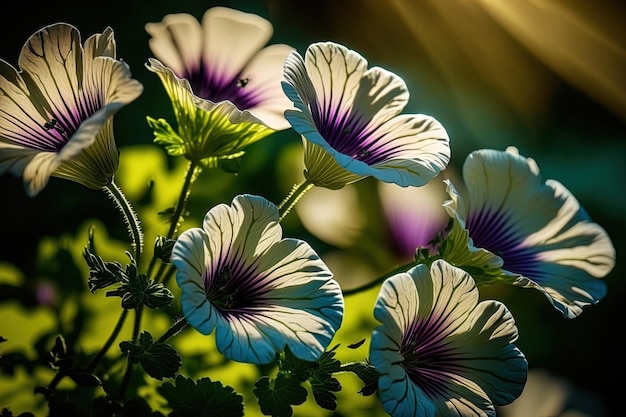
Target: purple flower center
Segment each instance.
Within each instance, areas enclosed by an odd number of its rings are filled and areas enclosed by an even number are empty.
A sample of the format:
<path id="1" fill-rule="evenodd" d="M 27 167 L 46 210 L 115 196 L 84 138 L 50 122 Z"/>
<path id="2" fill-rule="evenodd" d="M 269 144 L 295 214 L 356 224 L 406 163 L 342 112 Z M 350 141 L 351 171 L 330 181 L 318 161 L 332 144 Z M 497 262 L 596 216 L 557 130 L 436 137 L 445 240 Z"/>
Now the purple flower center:
<path id="1" fill-rule="evenodd" d="M 268 290 L 261 278 L 248 268 L 242 267 L 238 264 L 232 265 L 225 264 L 218 268 L 216 275 L 205 274 L 204 279 L 205 292 L 207 300 L 222 312 L 235 313 L 243 313 L 248 309 L 261 305 L 263 296 Z"/>
<path id="2" fill-rule="evenodd" d="M 337 110 L 331 107 L 327 115 L 319 112 L 312 112 L 315 123 L 322 136 L 332 148 L 339 152 L 370 165 L 383 161 L 387 155 L 380 152 L 373 146 L 367 140 L 369 132 L 365 130 L 367 122 L 358 117 L 350 115 L 339 114 Z"/>
<path id="3" fill-rule="evenodd" d="M 78 102 L 75 106 L 61 109 L 53 109 L 53 115 L 41 126 L 45 132 L 44 134 L 39 130 L 27 129 L 30 134 L 12 138 L 15 142 L 27 147 L 44 151 L 58 153 L 67 143 L 78 129 L 81 123 L 89 118 L 102 107 L 102 97 L 99 93 L 87 95 L 85 91 L 81 91 L 81 95 Z"/>
<path id="4" fill-rule="evenodd" d="M 502 258 L 504 263 L 504 269 L 529 277 L 536 277 L 539 272 L 538 267 L 539 261 L 535 248 L 524 246 L 522 242 L 525 237 L 516 230 L 514 221 L 508 216 L 500 212 L 483 207 L 476 212 L 470 214 L 467 220 L 467 228 L 475 246 L 486 249 Z"/>
<path id="5" fill-rule="evenodd" d="M 215 102 L 219 102 L 227 100 L 231 102 L 241 111 L 249 109 L 258 105 L 261 101 L 259 95 L 259 91 L 249 88 L 249 78 L 241 78 L 239 74 L 232 78 L 218 75 L 211 72 L 208 66 L 201 64 L 200 68 L 192 70 L 187 70 L 185 74 L 179 75 L 188 80 L 194 93 L 201 98 Z"/>
<path id="6" fill-rule="evenodd" d="M 455 358 L 454 351 L 447 347 L 443 340 L 445 324 L 441 318 L 431 316 L 426 319 L 414 321 L 404 333 L 399 353 L 405 358 L 402 364 L 410 380 L 431 396 L 445 395 L 445 386 L 449 381 L 449 372 L 459 366 Z"/>

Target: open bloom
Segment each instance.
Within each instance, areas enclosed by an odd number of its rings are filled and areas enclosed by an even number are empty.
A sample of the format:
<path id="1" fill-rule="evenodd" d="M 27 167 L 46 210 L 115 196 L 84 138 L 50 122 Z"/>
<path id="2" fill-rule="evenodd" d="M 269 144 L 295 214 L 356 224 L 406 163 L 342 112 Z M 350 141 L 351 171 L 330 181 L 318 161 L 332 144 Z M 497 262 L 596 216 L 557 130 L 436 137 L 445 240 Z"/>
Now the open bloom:
<path id="1" fill-rule="evenodd" d="M 443 126 L 432 117 L 419 114 L 400 114 L 410 98 L 404 80 L 395 74 L 379 67 L 367 68 L 368 63 L 362 56 L 342 45 L 330 42 L 322 42 L 309 45 L 304 58 L 294 50 L 285 61 L 283 89 L 297 109 L 285 110 L 285 117 L 302 137 L 307 180 L 315 185 L 335 189 L 369 176 L 403 186 L 422 186 L 447 166 L 450 158 L 449 138 Z"/>
<path id="2" fill-rule="evenodd" d="M 598 302 L 606 293 L 606 284 L 601 280 L 615 265 L 615 251 L 607 232 L 592 220 L 573 195 L 559 182 L 551 179 L 543 182 L 536 161 L 519 155 L 517 149 L 510 147 L 507 151 L 479 150 L 469 154 L 462 169 L 467 192 L 460 194 L 448 180 L 447 185 L 451 199 L 445 203 L 445 208 L 454 221 L 452 229 L 442 247 L 441 256 L 450 262 L 471 272 L 479 285 L 492 283 L 496 280 L 542 291 L 555 307 L 569 318 L 578 317 L 584 306 Z"/>
<path id="3" fill-rule="evenodd" d="M 200 24 L 194 16 L 184 13 L 166 15 L 160 23 L 148 23 L 145 28 L 150 35 L 149 45 L 156 58 L 149 60 L 147 67 L 160 77 L 173 105 L 179 132 L 175 132 L 161 121 L 162 134 L 156 133 L 157 143 L 161 142 L 169 146 L 170 153 L 198 160 L 210 157 L 239 157 L 246 146 L 265 137 L 275 131 L 290 127 L 283 114 L 290 102 L 283 93 L 281 87 L 283 61 L 293 48 L 284 44 L 275 44 L 264 47 L 273 34 L 273 27 L 267 20 L 259 16 L 223 7 L 213 7 L 206 11 Z"/>
<path id="4" fill-rule="evenodd" d="M 502 303 L 493 300 L 478 302 L 479 294 L 474 281 L 468 273 L 441 260 L 436 260 L 431 267 L 421 264 L 404 273 L 392 276 L 383 283 L 376 302 L 374 316 L 382 324 L 374 330 L 370 347 L 370 360 L 381 375 L 378 384 L 380 397 L 385 410 L 394 417 L 407 416 L 496 416 L 494 406 L 509 404 L 521 394 L 527 377 L 528 366 L 525 358 L 513 343 L 517 340 L 518 334 L 512 315 Z"/>
<path id="5" fill-rule="evenodd" d="M 217 349 L 227 357 L 237 361 L 262 364 L 271 362 L 287 346 L 300 359 L 314 361 L 320 357 L 342 322 L 344 305 L 341 289 L 324 263 L 307 243 L 298 239 L 282 238 L 277 207 L 262 197 L 247 195 L 236 196 L 231 205 L 221 204 L 211 209 L 205 216 L 202 228 L 193 228 L 183 232 L 174 245 L 171 259 L 177 270 L 176 279 L 182 290 L 182 310 L 189 323 L 203 334 L 209 334 L 216 330 Z"/>
<path id="6" fill-rule="evenodd" d="M 142 92 L 143 86 L 131 77 L 129 66 L 116 58 L 115 41 L 111 28 L 87 38 L 83 48 L 78 30 L 69 24 L 57 23 L 43 28 L 31 36 L 22 49 L 19 58 L 19 70 L 0 59 L 0 174 L 9 173 L 23 177 L 27 193 L 33 197 L 44 188 L 52 176 L 68 179 L 96 190 L 110 184 L 118 168 L 119 154 L 113 137 L 112 117 L 119 109 L 136 99 Z"/>

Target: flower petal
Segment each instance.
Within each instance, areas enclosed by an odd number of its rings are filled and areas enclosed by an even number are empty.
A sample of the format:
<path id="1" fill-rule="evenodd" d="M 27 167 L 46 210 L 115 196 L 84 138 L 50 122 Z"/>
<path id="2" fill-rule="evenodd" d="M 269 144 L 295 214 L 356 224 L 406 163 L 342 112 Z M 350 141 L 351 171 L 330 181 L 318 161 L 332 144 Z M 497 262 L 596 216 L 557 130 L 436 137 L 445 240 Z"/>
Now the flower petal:
<path id="1" fill-rule="evenodd" d="M 518 286 L 538 288 L 567 317 L 572 318 L 580 315 L 583 306 L 596 303 L 606 294 L 605 283 L 596 280 L 605 276 L 613 269 L 615 262 L 615 251 L 607 232 L 592 220 L 576 199 L 562 184 L 554 180 L 542 181 L 539 170 L 534 160 L 520 156 L 516 149 L 511 148 L 506 152 L 491 150 L 478 150 L 469 155 L 464 165 L 463 174 L 467 188 L 466 198 L 467 210 L 465 221 L 473 245 L 499 255 L 503 262 L 504 281 Z"/>
<path id="2" fill-rule="evenodd" d="M 504 305 L 496 301 L 479 302 L 478 291 L 470 275 L 442 260 L 436 260 L 429 269 L 426 265 L 418 265 L 407 272 L 392 276 L 384 282 L 376 302 L 374 317 L 382 323 L 374 330 L 370 347 L 370 360 L 380 374 L 379 391 L 385 410 L 394 416 L 425 415 L 456 415 L 495 416 L 494 406 L 513 401 L 521 392 L 526 379 L 527 363 L 520 351 L 512 344 L 517 338 L 517 331 L 512 317 Z"/>
<path id="3" fill-rule="evenodd" d="M 204 33 L 203 63 L 211 68 L 215 73 L 217 78 L 228 79 L 235 79 L 249 61 L 267 44 L 273 33 L 273 28 L 270 22 L 257 15 L 223 7 L 212 7 L 206 11 L 202 19 L 202 26 Z"/>
<path id="4" fill-rule="evenodd" d="M 203 35 L 201 26 L 197 19 L 191 15 L 186 13 L 167 14 L 161 22 L 153 23 L 146 23 L 145 29 L 151 37 L 149 40 L 149 46 L 156 58 L 167 66 L 178 76 L 182 78 L 199 70 L 200 64 L 202 60 L 203 46 Z"/>
<path id="5" fill-rule="evenodd" d="M 341 45 L 330 42 L 321 42 L 309 45 L 304 59 L 295 51 L 285 60 L 283 89 L 288 98 L 293 101 L 296 110 L 285 110 L 285 116 L 295 130 L 311 143 L 320 147 L 336 160 L 338 166 L 356 176 L 354 180 L 371 176 L 383 181 L 405 186 L 422 186 L 447 166 L 450 156 L 448 134 L 438 121 L 429 116 L 421 115 L 398 115 L 407 103 L 409 95 L 404 81 L 393 73 L 378 67 L 367 69 L 367 62 L 361 55 Z M 330 173 L 319 172 L 319 164 L 312 166 L 305 164 L 312 184 L 332 188 L 340 188 L 348 182 L 333 179 Z"/>
<path id="6" fill-rule="evenodd" d="M 261 197 L 246 195 L 236 196 L 230 206 L 221 204 L 208 211 L 201 229 L 193 229 L 181 235 L 174 246 L 171 260 L 178 270 L 176 278 L 183 291 L 183 311 L 190 324 L 206 335 L 216 329 L 217 349 L 232 360 L 256 363 L 270 363 L 287 345 L 296 357 L 314 362 L 324 351 L 342 322 L 343 312 L 343 299 L 340 287 L 332 278 L 332 274 L 314 251 L 306 242 L 295 239 L 283 239 L 276 206 Z"/>
<path id="7" fill-rule="evenodd" d="M 51 175 L 69 179 L 92 188 L 100 188 L 109 183 L 117 168 L 118 154 L 111 131 L 102 127 L 118 110 L 138 97 L 142 91 L 142 85 L 131 78 L 129 68 L 124 62 L 115 60 L 115 46 L 112 29 L 108 28 L 101 34 L 96 34 L 87 39 L 83 51 L 78 30 L 71 25 L 60 23 L 47 26 L 32 35 L 22 49 L 19 59 L 20 72 L 5 62 L 0 60 L 0 164 L 0 173 L 9 172 L 19 176 L 23 168 L 25 184 L 30 195 L 35 195 L 46 185 Z M 103 142 L 95 146 L 109 151 L 95 158 L 108 159 L 105 163 L 90 164 L 94 157 L 82 155 L 95 141 Z M 66 170 L 59 168 L 67 164 L 75 164 L 74 169 Z M 51 153 L 41 157 L 35 157 L 40 152 Z"/>
<path id="8" fill-rule="evenodd" d="M 282 73 L 282 68 L 284 60 L 293 49 L 290 45 L 274 44 L 266 47 L 258 52 L 245 67 L 239 78 L 247 81 L 244 89 L 251 92 L 251 100 L 254 104 L 246 110 L 275 130 L 283 130 L 290 126 L 284 115 L 285 109 L 289 108 L 291 103 L 281 89 Z"/>
<path id="9" fill-rule="evenodd" d="M 202 99 L 194 95 L 187 80 L 178 78 L 171 70 L 155 59 L 150 58 L 146 66 L 151 71 L 155 72 L 159 76 L 172 103 L 177 119 L 179 127 L 179 135 L 170 142 L 155 139 L 156 143 L 175 146 L 168 150 L 172 154 L 178 155 L 184 154 L 187 159 L 197 161 L 213 157 L 226 157 L 240 153 L 249 145 L 268 136 L 274 131 L 246 110 L 242 111 L 229 101 L 215 103 L 209 100 Z M 180 126 L 187 127 L 182 130 Z"/>

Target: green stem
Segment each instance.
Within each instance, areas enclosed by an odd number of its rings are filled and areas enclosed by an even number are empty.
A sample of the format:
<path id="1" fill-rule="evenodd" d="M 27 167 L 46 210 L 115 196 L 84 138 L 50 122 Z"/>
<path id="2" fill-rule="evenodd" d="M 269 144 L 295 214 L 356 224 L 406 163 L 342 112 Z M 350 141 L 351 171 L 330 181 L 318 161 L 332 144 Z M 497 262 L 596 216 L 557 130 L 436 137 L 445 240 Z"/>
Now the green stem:
<path id="1" fill-rule="evenodd" d="M 130 236 L 132 245 L 134 252 L 134 258 L 139 265 L 141 253 L 143 249 L 143 234 L 138 216 L 119 186 L 113 180 L 103 188 L 107 194 L 114 202 L 121 213 Z"/>
<path id="2" fill-rule="evenodd" d="M 128 313 L 128 309 L 123 309 L 114 329 L 100 351 L 92 360 L 86 369 L 87 372 L 89 373 L 93 372 L 100 361 L 104 356 L 119 334 L 124 323 Z"/>
<path id="3" fill-rule="evenodd" d="M 182 316 L 175 320 L 171 327 L 160 337 L 156 343 L 164 343 L 172 337 L 182 331 L 188 324 L 187 319 L 183 316 Z"/>
<path id="4" fill-rule="evenodd" d="M 107 340 L 101 349 L 95 357 L 91 361 L 85 369 L 86 373 L 92 373 L 100 362 L 104 357 L 111 346 L 119 334 L 127 316 L 128 310 L 124 308 L 112 332 Z M 66 375 L 64 372 L 58 372 L 54 378 L 48 386 L 48 390 L 54 390 L 57 385 Z"/>
<path id="5" fill-rule="evenodd" d="M 164 273 L 165 274 L 163 279 L 162 280 L 162 284 L 166 287 L 168 283 L 171 278 L 175 275 L 175 271 L 176 271 L 172 264 L 170 264 L 165 267 L 167 267 Z"/>
<path id="6" fill-rule="evenodd" d="M 156 272 L 154 280 L 155 282 L 159 282 L 166 286 L 164 277 L 163 278 L 166 273 L 170 264 L 161 263 L 159 267 L 159 270 Z"/>
<path id="7" fill-rule="evenodd" d="M 343 296 L 345 297 L 359 293 L 370 289 L 379 285 L 383 282 L 388 278 L 396 274 L 400 273 L 405 272 L 409 269 L 423 262 L 423 260 L 416 260 L 418 261 L 413 261 L 395 268 L 391 271 L 384 275 L 361 286 L 353 288 L 343 291 Z"/>
<path id="8" fill-rule="evenodd" d="M 171 219 L 170 227 L 166 236 L 168 239 L 172 239 L 181 223 L 185 209 L 187 201 L 189 197 L 192 185 L 200 174 L 202 170 L 201 166 L 196 161 L 190 161 L 182 188 Z M 151 276 L 157 261 L 157 258 L 153 257 L 148 268 L 148 276 Z M 155 280 L 155 282 L 160 282 L 160 277 L 161 273 L 160 271 Z"/>
<path id="9" fill-rule="evenodd" d="M 189 198 L 191 186 L 202 170 L 196 161 L 191 161 L 188 168 L 180 195 L 173 214 L 171 220 L 170 228 L 167 235 L 169 239 L 173 238 L 178 228 L 182 222 L 184 212 L 188 198 Z"/>
<path id="10" fill-rule="evenodd" d="M 140 304 L 135 310 L 135 318 L 133 330 L 132 341 L 135 345 L 139 337 L 139 333 L 141 326 L 141 319 L 143 311 L 143 304 Z M 133 365 L 130 359 L 130 354 L 129 356 L 126 369 L 121 385 L 120 390 L 120 398 L 124 398 L 125 392 L 129 383 L 132 372 Z"/>
<path id="11" fill-rule="evenodd" d="M 294 186 L 291 191 L 279 205 L 278 208 L 281 213 L 279 218 L 279 222 L 282 221 L 295 205 L 306 192 L 312 188 L 314 184 L 307 179 L 301 183 Z"/>

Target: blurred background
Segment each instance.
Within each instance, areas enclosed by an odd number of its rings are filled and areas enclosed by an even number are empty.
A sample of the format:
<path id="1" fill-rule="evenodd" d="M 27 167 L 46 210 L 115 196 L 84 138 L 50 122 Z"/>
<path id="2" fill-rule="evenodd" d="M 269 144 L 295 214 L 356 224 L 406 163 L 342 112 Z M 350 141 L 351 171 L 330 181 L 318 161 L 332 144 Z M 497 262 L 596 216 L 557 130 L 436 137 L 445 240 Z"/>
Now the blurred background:
<path id="1" fill-rule="evenodd" d="M 396 72 L 406 81 L 412 98 L 404 112 L 434 115 L 446 128 L 451 138 L 452 159 L 449 176 L 458 176 L 465 157 L 474 149 L 517 147 L 522 155 L 535 158 L 545 179 L 552 178 L 561 182 L 575 195 L 594 221 L 603 226 L 612 238 L 617 254 L 616 268 L 605 278 L 609 294 L 574 320 L 564 319 L 538 291 L 495 287 L 487 289 L 482 297 L 497 297 L 506 303 L 516 319 L 520 334 L 518 343 L 532 369 L 549 378 L 533 377 L 531 381 L 556 382 L 560 390 L 539 390 L 539 398 L 554 400 L 555 411 L 540 410 L 540 399 L 528 402 L 530 409 L 501 409 L 502 417 L 557 415 L 569 408 L 593 417 L 621 416 L 626 352 L 620 334 L 624 328 L 619 307 L 626 295 L 622 255 L 626 249 L 626 46 L 626 4 L 620 1 L 552 0 L 354 0 L 178 1 L 72 2 L 61 0 L 34 6 L 28 2 L 11 2 L 3 6 L 4 25 L 0 25 L 0 58 L 16 66 L 21 47 L 30 35 L 47 24 L 63 21 L 77 26 L 84 39 L 110 25 L 116 34 L 118 57 L 129 63 L 134 77 L 144 84 L 144 93 L 115 117 L 116 139 L 122 154 L 120 181 L 139 210 L 156 205 L 154 195 L 148 203 L 146 187 L 154 166 L 171 170 L 172 177 L 160 183 L 174 198 L 183 180 L 175 161 L 156 155 L 151 165 L 142 163 L 142 145 L 151 144 L 153 135 L 145 121 L 147 115 L 173 120 L 170 104 L 157 77 L 143 66 L 151 55 L 144 24 L 161 20 L 168 13 L 187 12 L 200 19 L 207 8 L 222 5 L 262 15 L 275 26 L 271 43 L 288 43 L 303 54 L 311 42 L 333 40 L 359 52 L 373 65 Z M 39 197 L 26 197 L 21 180 L 7 175 L 0 177 L 2 244 L 0 261 L 22 269 L 27 287 L 37 273 L 36 257 L 40 237 L 77 233 L 88 219 L 101 219 L 112 239 L 127 241 L 125 228 L 105 195 L 54 177 Z M 284 220 L 285 235 L 305 238 L 334 269 L 339 282 L 365 281 L 393 268 L 397 262 L 383 226 L 383 211 L 376 182 L 366 180 L 328 197 L 351 202 L 352 230 L 336 237 L 319 230 L 325 221 L 335 221 L 333 211 L 313 220 L 305 209 L 315 196 L 306 194 L 301 208 Z M 194 185 L 188 210 L 199 219 L 209 208 L 243 192 L 261 195 L 278 203 L 301 177 L 300 140 L 292 130 L 275 134 L 249 148 L 238 176 L 216 172 L 204 173 Z M 0 300 L 8 301 L 15 294 L 5 293 Z"/>

